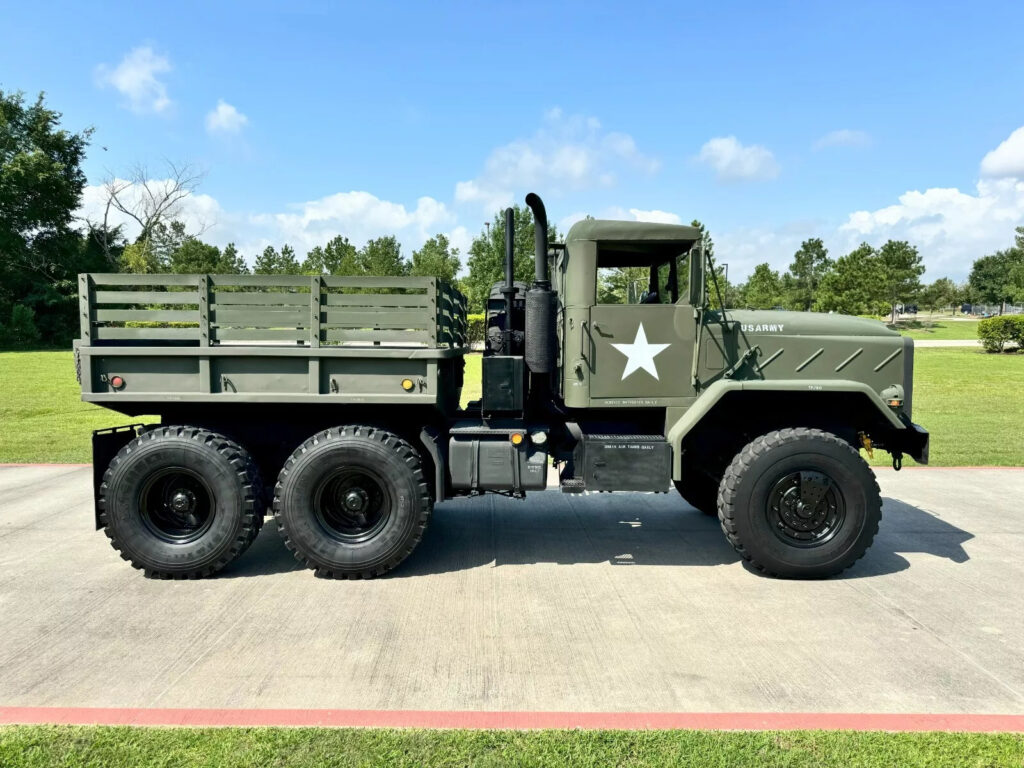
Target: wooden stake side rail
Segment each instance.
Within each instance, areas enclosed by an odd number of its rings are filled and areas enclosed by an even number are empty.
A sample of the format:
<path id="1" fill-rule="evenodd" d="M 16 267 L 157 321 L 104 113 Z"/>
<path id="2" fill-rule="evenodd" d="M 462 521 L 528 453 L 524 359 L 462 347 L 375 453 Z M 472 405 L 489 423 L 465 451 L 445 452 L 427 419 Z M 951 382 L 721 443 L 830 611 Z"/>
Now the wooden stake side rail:
<path id="1" fill-rule="evenodd" d="M 92 274 L 79 275 L 81 344 L 102 346 L 130 342 L 208 347 L 231 342 L 304 345 L 311 348 L 350 344 L 460 348 L 466 346 L 466 297 L 445 281 L 430 277 L 414 277 L 263 275 Z"/>

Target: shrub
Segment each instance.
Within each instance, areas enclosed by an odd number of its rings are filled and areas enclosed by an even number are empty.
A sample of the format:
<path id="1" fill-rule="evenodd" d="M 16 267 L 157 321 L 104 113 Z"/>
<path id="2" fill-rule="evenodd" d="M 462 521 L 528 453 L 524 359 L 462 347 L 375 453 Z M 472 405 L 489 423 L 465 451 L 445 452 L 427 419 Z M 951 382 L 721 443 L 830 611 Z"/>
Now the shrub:
<path id="1" fill-rule="evenodd" d="M 485 314 L 481 313 L 472 313 L 467 315 L 467 341 L 471 346 L 479 343 L 483 343 L 485 336 Z"/>
<path id="2" fill-rule="evenodd" d="M 1004 315 L 981 320 L 978 325 L 978 335 L 984 349 L 988 352 L 995 353 L 1002 352 L 1009 345 L 1015 345 L 1018 350 L 1024 348 L 1024 316 L 1018 315 Z"/>
<path id="3" fill-rule="evenodd" d="M 19 304 L 12 307 L 9 324 L 0 323 L 0 347 L 14 349 L 24 349 L 38 346 L 40 342 L 40 334 L 35 322 L 35 314 L 31 308 Z"/>

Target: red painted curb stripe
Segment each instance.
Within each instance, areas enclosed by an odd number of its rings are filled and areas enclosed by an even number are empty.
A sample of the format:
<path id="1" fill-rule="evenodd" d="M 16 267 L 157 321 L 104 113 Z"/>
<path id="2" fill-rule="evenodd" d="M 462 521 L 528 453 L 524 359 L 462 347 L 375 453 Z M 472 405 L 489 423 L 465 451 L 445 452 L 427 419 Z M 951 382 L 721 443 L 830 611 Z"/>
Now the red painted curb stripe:
<path id="1" fill-rule="evenodd" d="M 564 729 L 653 730 L 676 729 L 701 730 L 819 730 L 888 731 L 1024 732 L 1024 715 L 942 714 L 752 713 L 500 712 L 390 710 L 218 709 L 76 708 L 54 707 L 0 707 L 0 724 L 52 724 L 215 727 L 234 726 L 431 728 L 436 729 Z"/>

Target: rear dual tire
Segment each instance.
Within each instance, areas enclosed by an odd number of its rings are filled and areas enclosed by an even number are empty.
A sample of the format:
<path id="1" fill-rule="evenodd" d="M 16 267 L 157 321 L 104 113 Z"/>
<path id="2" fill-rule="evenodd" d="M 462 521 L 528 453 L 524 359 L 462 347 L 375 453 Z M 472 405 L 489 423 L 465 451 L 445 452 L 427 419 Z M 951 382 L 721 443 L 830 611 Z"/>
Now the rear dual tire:
<path id="1" fill-rule="evenodd" d="M 422 538 L 432 511 L 432 500 L 422 469 L 419 454 L 409 443 L 388 431 L 366 426 L 340 426 L 321 432 L 303 443 L 284 464 L 275 489 L 273 506 L 281 535 L 297 559 L 320 576 L 347 579 L 376 577 L 390 571 L 408 557 Z"/>
<path id="2" fill-rule="evenodd" d="M 153 578 L 184 579 L 205 577 L 217 573 L 247 550 L 260 530 L 265 510 L 262 481 L 255 463 L 244 449 L 224 436 L 199 428 L 184 426 L 163 426 L 144 432 L 121 449 L 107 468 L 99 491 L 100 522 L 115 549 L 136 568 Z"/>

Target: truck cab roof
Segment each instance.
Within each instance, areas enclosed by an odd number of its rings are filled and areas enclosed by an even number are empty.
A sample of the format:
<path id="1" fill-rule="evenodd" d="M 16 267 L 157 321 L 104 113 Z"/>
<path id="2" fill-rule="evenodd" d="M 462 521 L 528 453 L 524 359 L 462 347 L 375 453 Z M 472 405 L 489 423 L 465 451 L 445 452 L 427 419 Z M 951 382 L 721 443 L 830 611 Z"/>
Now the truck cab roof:
<path id="1" fill-rule="evenodd" d="M 687 248 L 699 240 L 700 234 L 698 229 L 690 226 L 662 223 L 609 220 L 587 219 L 578 222 L 571 227 L 567 236 L 567 241 L 599 241 L 607 243 L 649 243 L 670 244 Z"/>

